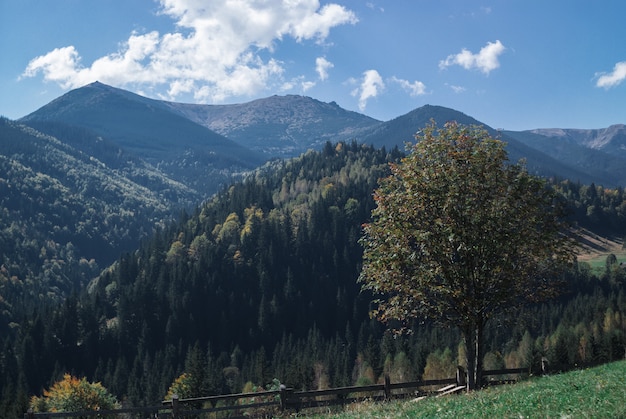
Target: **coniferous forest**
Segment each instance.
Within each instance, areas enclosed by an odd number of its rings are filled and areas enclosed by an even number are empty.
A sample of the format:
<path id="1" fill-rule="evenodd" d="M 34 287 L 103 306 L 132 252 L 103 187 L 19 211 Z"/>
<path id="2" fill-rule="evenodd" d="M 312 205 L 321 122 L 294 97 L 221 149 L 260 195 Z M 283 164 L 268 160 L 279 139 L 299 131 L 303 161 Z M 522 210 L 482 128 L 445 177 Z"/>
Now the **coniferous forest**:
<path id="1" fill-rule="evenodd" d="M 372 195 L 379 178 L 388 174 L 388 163 L 402 156 L 399 150 L 377 149 L 355 143 L 336 143 L 289 161 L 275 160 L 218 193 L 215 197 L 143 241 L 138 250 L 124 254 L 87 285 L 76 290 L 58 305 L 31 307 L 22 311 L 0 336 L 0 417 L 21 417 L 31 398 L 61 379 L 67 373 L 100 382 L 127 406 L 159 404 L 174 381 L 184 373 L 193 377 L 193 396 L 239 392 L 249 383 L 264 387 L 276 379 L 290 387 L 308 389 L 377 382 L 385 372 L 395 381 L 450 376 L 456 368 L 460 340 L 457 331 L 439 328 L 427 322 L 416 322 L 411 335 L 395 336 L 369 317 L 372 297 L 357 283 L 363 251 L 357 241 L 374 205 Z M 485 368 L 520 367 L 538 368 L 541 357 L 548 358 L 551 370 L 565 370 L 624 358 L 626 349 L 626 274 L 616 257 L 609 257 L 600 269 L 582 262 L 564 278 L 567 285 L 559 299 L 506 314 L 487 326 Z M 567 201 L 573 225 L 622 239 L 626 233 L 626 203 L 623 190 L 552 179 L 548 183 Z M 4 287 L 10 287 L 10 279 L 0 275 Z"/>

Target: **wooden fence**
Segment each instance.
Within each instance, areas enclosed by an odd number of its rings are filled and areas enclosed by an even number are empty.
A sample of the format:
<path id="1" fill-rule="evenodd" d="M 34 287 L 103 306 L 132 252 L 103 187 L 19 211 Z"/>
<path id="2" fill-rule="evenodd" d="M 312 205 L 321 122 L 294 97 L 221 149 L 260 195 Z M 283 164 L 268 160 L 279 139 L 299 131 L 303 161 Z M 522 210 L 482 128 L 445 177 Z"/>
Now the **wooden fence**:
<path id="1" fill-rule="evenodd" d="M 170 400 L 163 401 L 161 406 L 157 406 L 94 411 L 47 413 L 35 413 L 31 411 L 24 414 L 24 419 L 49 418 L 180 418 L 196 416 L 206 413 L 228 412 L 227 417 L 271 417 L 285 411 L 299 412 L 304 409 L 344 405 L 366 399 L 379 401 L 407 397 L 423 397 L 435 395 L 445 395 L 465 390 L 465 373 L 459 369 L 456 377 L 436 380 L 425 380 L 397 383 L 391 383 L 389 377 L 385 376 L 384 383 L 364 386 L 352 386 L 321 390 L 299 391 L 281 386 L 281 390 L 276 390 L 182 399 L 175 396 Z M 483 371 L 484 385 L 493 385 L 516 381 L 520 376 L 529 373 L 527 368 Z M 487 379 L 487 377 L 501 377 L 496 379 Z M 510 377 L 517 376 L 516 380 Z"/>

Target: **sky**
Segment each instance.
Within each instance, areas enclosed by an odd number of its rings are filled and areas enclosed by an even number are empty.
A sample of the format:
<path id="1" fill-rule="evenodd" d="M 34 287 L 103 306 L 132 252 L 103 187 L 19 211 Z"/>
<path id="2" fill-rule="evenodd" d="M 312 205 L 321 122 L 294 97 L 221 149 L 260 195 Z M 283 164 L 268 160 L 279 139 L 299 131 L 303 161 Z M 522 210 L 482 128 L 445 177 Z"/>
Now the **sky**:
<path id="1" fill-rule="evenodd" d="M 0 0 L 0 115 L 12 119 L 23 117 L 72 89 L 97 81 L 157 99 L 191 103 L 220 104 L 240 103 L 274 95 L 303 94 L 386 122 L 429 103 L 461 111 L 492 127 L 510 130 L 542 128 L 602 128 L 626 122 L 626 0 L 609 0 L 243 0 Z"/>

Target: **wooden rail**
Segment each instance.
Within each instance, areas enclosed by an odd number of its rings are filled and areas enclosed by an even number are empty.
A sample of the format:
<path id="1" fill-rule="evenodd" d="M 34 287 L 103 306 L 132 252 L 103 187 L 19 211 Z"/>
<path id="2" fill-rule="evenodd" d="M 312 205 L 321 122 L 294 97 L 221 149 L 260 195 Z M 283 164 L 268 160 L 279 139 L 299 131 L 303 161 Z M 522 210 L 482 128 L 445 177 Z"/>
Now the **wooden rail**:
<path id="1" fill-rule="evenodd" d="M 351 386 L 320 390 L 299 391 L 281 386 L 280 390 L 232 394 L 180 399 L 176 396 L 169 400 L 163 401 L 161 406 L 157 406 L 95 411 L 44 413 L 35 413 L 31 410 L 24 414 L 24 419 L 47 418 L 65 418 L 116 417 L 127 414 L 148 414 L 160 418 L 180 418 L 207 413 L 226 411 L 234 411 L 235 415 L 243 416 L 246 411 L 252 416 L 259 415 L 271 416 L 271 412 L 290 410 L 298 412 L 303 409 L 347 404 L 366 399 L 373 400 L 389 400 L 393 398 L 414 397 L 433 395 L 445 395 L 465 389 L 465 375 L 459 372 L 455 378 L 394 383 L 386 375 L 384 383 L 364 386 Z M 528 368 L 518 368 L 483 371 L 483 377 L 509 375 L 520 375 L 528 373 Z M 486 380 L 485 384 L 494 385 L 513 380 Z M 426 391 L 422 389 L 443 385 L 444 387 L 436 390 Z"/>

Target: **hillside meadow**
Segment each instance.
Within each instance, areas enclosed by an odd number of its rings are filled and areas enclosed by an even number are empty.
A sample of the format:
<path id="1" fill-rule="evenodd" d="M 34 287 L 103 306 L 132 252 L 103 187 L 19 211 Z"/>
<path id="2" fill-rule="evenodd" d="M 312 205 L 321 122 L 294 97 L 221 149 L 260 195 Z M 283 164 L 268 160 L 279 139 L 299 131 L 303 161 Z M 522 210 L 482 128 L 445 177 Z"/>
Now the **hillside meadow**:
<path id="1" fill-rule="evenodd" d="M 592 368 L 541 377 L 532 377 L 528 380 L 515 384 L 492 387 L 468 394 L 434 397 L 418 400 L 405 400 L 382 403 L 365 402 L 352 405 L 340 413 L 312 415 L 306 417 L 323 419 L 392 418 L 576 418 L 626 418 L 626 388 L 624 384 L 626 375 L 626 361 L 619 361 Z"/>

